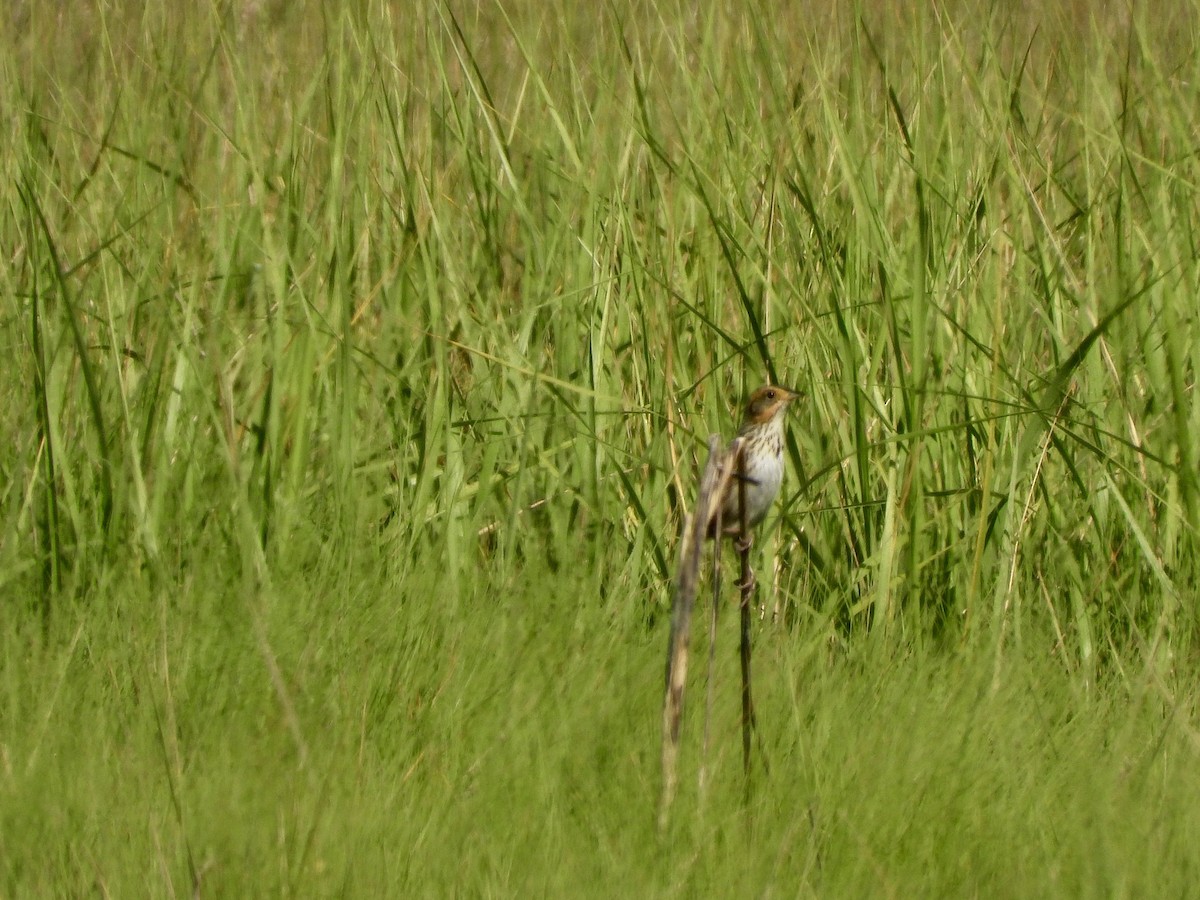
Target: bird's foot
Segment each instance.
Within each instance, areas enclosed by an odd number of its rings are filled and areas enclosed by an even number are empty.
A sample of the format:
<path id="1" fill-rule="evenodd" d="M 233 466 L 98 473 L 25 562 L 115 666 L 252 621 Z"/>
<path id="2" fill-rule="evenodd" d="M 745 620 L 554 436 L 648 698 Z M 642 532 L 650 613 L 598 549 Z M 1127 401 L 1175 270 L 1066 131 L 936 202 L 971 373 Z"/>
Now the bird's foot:
<path id="1" fill-rule="evenodd" d="M 753 544 L 753 538 L 751 534 L 747 533 L 739 533 L 734 540 L 734 545 L 738 553 L 744 556 L 748 554 Z M 747 565 L 742 568 L 747 574 L 747 578 L 737 585 L 744 595 L 753 592 L 756 586 L 756 580 L 752 570 Z"/>

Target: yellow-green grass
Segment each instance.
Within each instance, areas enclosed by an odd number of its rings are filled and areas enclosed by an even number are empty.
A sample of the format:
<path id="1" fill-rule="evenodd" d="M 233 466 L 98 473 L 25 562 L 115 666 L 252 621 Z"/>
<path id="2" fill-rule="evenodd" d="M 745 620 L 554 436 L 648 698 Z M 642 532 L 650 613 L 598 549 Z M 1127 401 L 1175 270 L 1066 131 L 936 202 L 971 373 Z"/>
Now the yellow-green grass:
<path id="1" fill-rule="evenodd" d="M 0 153 L 2 331 L 0 486 L 0 895 L 489 895 L 1140 896 L 1185 894 L 1196 879 L 1200 789 L 1196 602 L 1200 404 L 1197 400 L 1197 6 L 1180 2 L 1143 11 L 953 3 L 927 8 L 661 4 L 360 4 L 152 6 L 14 4 L 0 33 L 0 97 L 11 127 Z M 672 561 L 708 432 L 726 430 L 744 391 L 769 378 L 806 391 L 791 418 L 788 482 L 754 549 L 764 613 L 754 634 L 762 755 L 746 799 L 741 771 L 733 616 L 721 628 L 707 790 L 697 791 L 703 694 L 693 677 L 679 797 L 666 833 L 656 831 L 660 710 Z"/>

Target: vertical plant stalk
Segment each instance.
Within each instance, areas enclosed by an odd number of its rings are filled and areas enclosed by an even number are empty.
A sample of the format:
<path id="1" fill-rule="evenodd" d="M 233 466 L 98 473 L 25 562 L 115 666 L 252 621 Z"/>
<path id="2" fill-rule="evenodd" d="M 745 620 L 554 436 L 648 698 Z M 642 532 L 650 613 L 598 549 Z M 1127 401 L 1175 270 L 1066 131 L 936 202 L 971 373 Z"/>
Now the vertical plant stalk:
<path id="1" fill-rule="evenodd" d="M 678 758 L 687 674 L 691 620 L 699 578 L 699 569 L 708 523 L 733 474 L 732 467 L 724 464 L 726 456 L 720 451 L 720 435 L 711 435 L 708 440 L 708 457 L 703 472 L 695 511 L 686 522 L 672 603 L 672 612 L 666 672 L 666 686 L 663 711 L 662 762 L 662 791 L 660 804 L 659 827 L 665 828 L 678 783 Z"/>
<path id="2" fill-rule="evenodd" d="M 741 688 L 743 761 L 747 796 L 749 791 L 751 730 L 757 729 L 752 697 L 751 666 L 751 645 L 750 638 L 751 620 L 750 605 L 755 585 L 750 559 L 751 540 L 747 517 L 746 488 L 746 477 L 738 477 L 740 531 L 738 545 L 740 560 L 740 633 L 739 652 L 741 671 Z M 743 467 L 743 449 L 738 440 L 732 450 L 735 455 L 739 474 Z"/>
<path id="3" fill-rule="evenodd" d="M 706 680 L 706 701 L 699 775 L 699 788 L 703 799 L 707 781 L 707 761 L 710 744 L 710 735 L 715 693 L 715 664 L 718 623 L 722 582 L 721 573 L 722 548 L 720 543 L 723 526 L 723 504 L 718 502 L 715 506 L 713 517 L 713 533 L 717 536 L 712 558 L 711 593 L 712 593 Z M 727 468 L 728 454 L 722 464 L 722 470 Z"/>

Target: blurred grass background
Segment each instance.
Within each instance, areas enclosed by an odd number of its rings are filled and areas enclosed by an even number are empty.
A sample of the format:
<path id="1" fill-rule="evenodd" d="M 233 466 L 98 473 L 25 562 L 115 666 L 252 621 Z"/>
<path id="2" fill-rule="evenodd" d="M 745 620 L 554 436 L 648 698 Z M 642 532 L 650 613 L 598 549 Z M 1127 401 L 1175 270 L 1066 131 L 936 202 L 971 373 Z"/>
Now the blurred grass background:
<path id="1" fill-rule="evenodd" d="M 1098 9 L 1089 4 L 793 5 L 362 3 L 8 6 L 0 43 L 0 94 L 12 131 L 0 154 L 2 320 L 0 551 L 4 658 L 0 710 L 0 894 L 499 895 L 1138 896 L 1187 893 L 1195 879 L 1198 830 L 1197 487 L 1197 6 Z M 702 797 L 688 772 L 669 834 L 655 832 L 659 722 L 671 568 L 706 434 L 731 431 L 742 396 L 767 378 L 807 392 L 791 419 L 789 480 L 755 547 L 764 615 L 755 636 L 759 714 L 770 765 L 742 800 L 732 631 L 722 631 L 710 790 Z M 700 704 L 692 702 L 685 767 L 698 764 Z"/>

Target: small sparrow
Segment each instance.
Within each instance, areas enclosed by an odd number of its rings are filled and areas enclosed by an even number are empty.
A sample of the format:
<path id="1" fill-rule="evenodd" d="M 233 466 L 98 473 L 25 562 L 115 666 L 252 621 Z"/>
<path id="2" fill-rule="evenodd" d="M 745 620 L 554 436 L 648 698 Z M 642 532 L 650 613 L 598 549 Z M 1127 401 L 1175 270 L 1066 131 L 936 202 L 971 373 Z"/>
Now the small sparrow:
<path id="1" fill-rule="evenodd" d="M 779 491 L 784 473 L 784 415 L 789 405 L 801 395 L 797 392 L 771 384 L 755 390 L 750 396 L 738 434 L 742 441 L 742 465 L 729 482 L 721 503 L 722 532 L 727 535 L 739 535 L 741 530 L 739 506 L 742 489 L 739 483 L 744 483 L 747 527 L 753 528 L 764 519 Z M 713 536 L 715 517 L 708 527 L 709 537 Z M 743 540 L 749 541 L 749 535 L 743 535 Z"/>

